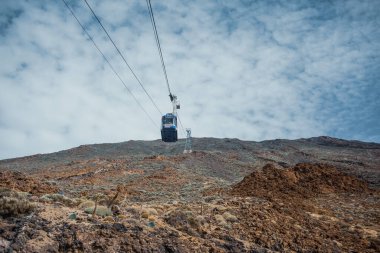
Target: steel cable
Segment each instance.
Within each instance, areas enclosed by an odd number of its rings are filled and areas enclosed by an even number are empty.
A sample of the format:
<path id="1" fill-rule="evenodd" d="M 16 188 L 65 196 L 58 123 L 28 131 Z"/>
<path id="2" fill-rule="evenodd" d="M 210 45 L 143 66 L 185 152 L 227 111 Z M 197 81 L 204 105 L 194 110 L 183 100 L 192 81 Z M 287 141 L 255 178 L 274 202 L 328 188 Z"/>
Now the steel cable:
<path id="1" fill-rule="evenodd" d="M 158 111 L 160 114 L 161 116 L 162 114 L 162 112 L 161 112 L 156 104 L 145 88 L 142 83 L 133 70 L 126 60 L 125 58 L 119 49 L 116 45 L 114 41 L 111 37 L 94 11 L 87 1 L 88 0 L 84 0 L 84 1 L 92 13 L 95 18 L 102 28 L 113 45 L 124 62 L 127 66 L 146 94 L 154 106 Z"/>
<path id="2" fill-rule="evenodd" d="M 122 83 L 127 90 L 134 99 L 138 105 L 144 112 L 148 117 L 155 127 L 159 128 L 159 127 L 152 118 L 135 96 L 132 92 L 127 86 L 120 76 L 114 68 L 108 59 L 101 50 L 91 36 L 87 31 L 86 29 L 79 20 L 72 9 L 70 7 L 66 1 L 67 0 L 62 0 L 73 16 L 81 27 L 84 32 L 91 41 L 95 47 L 99 52 L 107 63 L 111 69 Z"/>
<path id="3" fill-rule="evenodd" d="M 168 77 L 165 64 L 163 57 L 162 51 L 159 38 L 157 29 L 154 17 L 153 11 L 150 0 L 146 0 L 147 5 L 149 12 L 153 30 L 154 32 L 155 39 L 159 54 L 161 62 L 162 67 L 164 74 L 167 86 L 169 93 L 170 96 L 171 94 L 171 92 Z"/>

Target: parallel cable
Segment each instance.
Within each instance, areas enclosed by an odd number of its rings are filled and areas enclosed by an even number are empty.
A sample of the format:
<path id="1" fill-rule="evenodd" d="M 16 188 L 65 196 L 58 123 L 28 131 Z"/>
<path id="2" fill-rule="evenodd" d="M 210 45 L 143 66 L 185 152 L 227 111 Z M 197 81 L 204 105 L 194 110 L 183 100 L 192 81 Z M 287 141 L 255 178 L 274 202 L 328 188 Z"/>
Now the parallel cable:
<path id="1" fill-rule="evenodd" d="M 152 98 L 144 87 L 142 83 L 133 70 L 126 60 L 125 58 L 111 37 L 94 11 L 87 1 L 88 0 L 84 0 L 84 1 L 90 10 L 97 21 L 100 25 L 115 48 L 120 56 L 123 60 L 127 66 L 146 94 L 154 106 L 158 111 L 160 114 L 161 116 L 162 114 L 162 113 Z"/>
<path id="2" fill-rule="evenodd" d="M 182 132 L 185 138 L 186 138 L 186 134 L 183 126 L 178 113 L 177 111 L 177 117 L 180 124 L 181 130 L 182 128 Z"/>
<path id="3" fill-rule="evenodd" d="M 156 24 L 154 16 L 153 11 L 150 0 L 146 0 L 147 6 L 149 13 L 150 18 L 153 30 L 156 43 L 160 58 L 162 67 L 166 82 L 170 98 L 172 99 L 172 94 L 170 88 L 168 77 L 164 60 L 161 47 Z M 184 136 L 186 139 L 186 134 L 183 126 L 178 113 L 177 111 L 177 117 L 180 124 L 181 129 Z"/>
<path id="4" fill-rule="evenodd" d="M 155 127 L 159 128 L 159 127 L 148 113 L 137 99 L 130 89 L 127 86 L 120 76 L 116 71 L 108 59 L 97 45 L 96 43 L 86 29 L 82 24 L 77 17 L 74 12 L 67 3 L 66 0 L 62 0 L 71 13 L 83 30 L 84 32 L 91 41 L 95 47 L 99 52 L 101 54 L 103 58 L 108 64 L 111 69 L 122 83 L 127 90 L 134 99 L 139 106 L 144 112 L 148 117 Z"/>
<path id="5" fill-rule="evenodd" d="M 169 93 L 170 96 L 171 94 L 171 92 L 168 78 L 165 63 L 163 57 L 162 50 L 160 44 L 160 42 L 156 25 L 154 17 L 153 11 L 150 0 L 146 0 L 147 5 L 149 12 L 152 25 L 155 37 L 156 44 L 158 49 L 162 67 L 164 74 L 167 86 Z"/>

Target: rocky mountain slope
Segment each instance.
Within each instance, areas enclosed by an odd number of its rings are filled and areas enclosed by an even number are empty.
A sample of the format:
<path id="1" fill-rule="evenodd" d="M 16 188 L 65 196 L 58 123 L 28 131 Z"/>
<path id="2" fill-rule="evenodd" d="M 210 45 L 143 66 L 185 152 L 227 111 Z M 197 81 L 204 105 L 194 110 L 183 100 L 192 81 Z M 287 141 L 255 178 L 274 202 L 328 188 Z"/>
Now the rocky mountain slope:
<path id="1" fill-rule="evenodd" d="M 197 159 L 191 161 L 204 166 L 205 161 L 211 163 L 210 159 L 221 162 L 227 158 L 228 164 L 261 167 L 267 163 L 275 163 L 285 167 L 304 162 L 315 163 L 328 163 L 364 179 L 374 186 L 379 186 L 380 144 L 355 141 L 350 141 L 323 136 L 314 138 L 293 140 L 272 140 L 259 142 L 249 141 L 243 141 L 236 139 L 193 138 L 193 150 L 204 154 L 207 158 Z M 174 143 L 165 143 L 157 139 L 156 141 L 130 141 L 112 144 L 104 144 L 84 145 L 71 149 L 49 154 L 41 154 L 14 159 L 0 160 L 0 169 L 27 171 L 33 172 L 37 169 L 63 166 L 73 163 L 87 161 L 94 159 L 107 160 L 117 159 L 126 160 L 132 157 L 136 160 L 150 156 L 174 156 L 181 157 L 184 146 L 184 139 Z M 222 172 L 229 169 L 222 166 Z"/>
<path id="2" fill-rule="evenodd" d="M 170 144 L 159 141 L 131 141 L 113 144 L 86 145 L 59 152 L 0 161 L 0 252 L 66 252 L 70 251 L 109 252 L 306 252 L 314 251 L 326 252 L 376 252 L 380 250 L 379 228 L 380 220 L 380 144 L 341 140 L 329 137 L 318 137 L 307 139 L 254 142 L 235 139 L 193 138 L 193 154 L 183 154 L 184 140 Z"/>

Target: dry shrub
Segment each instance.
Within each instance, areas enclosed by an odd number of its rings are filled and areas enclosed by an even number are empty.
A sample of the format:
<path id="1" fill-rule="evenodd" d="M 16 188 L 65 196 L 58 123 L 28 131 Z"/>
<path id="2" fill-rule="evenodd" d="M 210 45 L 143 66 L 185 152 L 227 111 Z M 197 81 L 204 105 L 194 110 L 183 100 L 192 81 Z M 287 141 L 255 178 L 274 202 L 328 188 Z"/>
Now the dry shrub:
<path id="1" fill-rule="evenodd" d="M 140 209 L 139 207 L 131 206 L 129 208 L 128 206 L 125 210 L 129 213 L 136 215 L 138 215 L 140 213 Z"/>
<path id="2" fill-rule="evenodd" d="M 205 217 L 201 215 L 199 215 L 195 217 L 195 219 L 198 224 L 203 225 L 207 223 Z"/>
<path id="3" fill-rule="evenodd" d="M 217 221 L 218 225 L 226 227 L 227 225 L 228 227 L 228 225 L 225 219 L 222 215 L 217 214 L 216 216 L 215 214 L 215 220 Z"/>
<path id="4" fill-rule="evenodd" d="M 221 215 L 218 214 L 214 216 L 215 219 L 218 223 L 221 222 L 225 221 L 224 217 Z"/>
<path id="5" fill-rule="evenodd" d="M 157 216 L 158 214 L 157 210 L 153 208 L 143 208 L 143 211 L 145 211 L 150 215 L 152 215 Z"/>
<path id="6" fill-rule="evenodd" d="M 127 219 L 127 216 L 122 214 L 119 214 L 117 217 L 117 218 L 122 219 Z"/>
<path id="7" fill-rule="evenodd" d="M 141 218 L 142 209 L 141 207 L 133 206 L 129 206 L 131 207 L 127 207 L 124 209 L 128 215 L 135 219 L 137 219 Z"/>
<path id="8" fill-rule="evenodd" d="M 109 197 L 106 195 L 102 193 L 98 193 L 94 196 L 94 200 L 97 200 L 97 202 L 100 206 L 101 205 L 107 206 L 109 203 Z"/>
<path id="9" fill-rule="evenodd" d="M 31 196 L 31 194 L 27 192 L 24 192 L 20 191 L 22 192 L 17 192 L 18 195 L 23 198 L 29 198 L 27 197 Z"/>
<path id="10" fill-rule="evenodd" d="M 223 206 L 216 206 L 216 208 L 215 208 L 217 211 L 224 212 L 228 209 L 227 208 Z"/>
<path id="11" fill-rule="evenodd" d="M 157 216 L 158 214 L 157 210 L 153 208 L 142 208 L 141 211 L 141 217 L 146 219 L 151 216 Z"/>
<path id="12" fill-rule="evenodd" d="M 106 216 L 103 220 L 103 221 L 112 223 L 113 221 L 114 223 L 114 219 L 110 216 Z"/>
<path id="13" fill-rule="evenodd" d="M 226 212 L 224 213 L 223 214 L 223 218 L 227 221 L 232 222 L 236 222 L 238 220 L 236 216 L 231 214 L 232 213 Z"/>
<path id="14" fill-rule="evenodd" d="M 28 213 L 31 211 L 35 208 L 35 204 L 34 204 L 30 202 L 26 199 L 25 194 L 19 194 L 16 192 L 6 188 L 2 188 L 1 190 L 0 188 L 0 215 L 3 216 L 15 216 L 21 214 Z"/>
<path id="15" fill-rule="evenodd" d="M 95 214 L 102 217 L 108 216 L 112 216 L 113 214 L 110 208 L 108 208 L 105 206 L 97 206 Z M 96 207 L 89 207 L 85 209 L 85 212 L 91 214 L 94 212 L 94 208 Z"/>
<path id="16" fill-rule="evenodd" d="M 149 217 L 149 213 L 145 211 L 144 210 L 141 214 L 141 217 L 145 219 L 147 219 Z"/>
<path id="17" fill-rule="evenodd" d="M 61 194 L 46 194 L 39 198 L 43 201 L 48 202 L 58 202 L 63 204 L 67 206 L 75 206 L 77 203 L 77 201 L 75 201 Z"/>
<path id="18" fill-rule="evenodd" d="M 175 228 L 188 234 L 194 236 L 199 236 L 199 234 L 201 230 L 201 224 L 196 216 L 190 211 L 174 210 L 167 213 L 164 218 L 164 221 Z"/>
<path id="19" fill-rule="evenodd" d="M 79 208 L 83 210 L 88 208 L 93 207 L 95 206 L 95 202 L 91 200 L 87 200 L 83 202 L 79 205 Z"/>

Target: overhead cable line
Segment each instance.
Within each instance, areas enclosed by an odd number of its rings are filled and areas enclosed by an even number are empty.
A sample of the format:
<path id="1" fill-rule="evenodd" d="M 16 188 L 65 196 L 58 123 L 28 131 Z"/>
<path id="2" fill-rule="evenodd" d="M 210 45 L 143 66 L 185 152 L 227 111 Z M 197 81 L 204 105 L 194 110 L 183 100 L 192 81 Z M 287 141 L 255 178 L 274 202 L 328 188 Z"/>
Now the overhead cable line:
<path id="1" fill-rule="evenodd" d="M 156 44 L 158 49 L 162 67 L 164 74 L 167 86 L 171 100 L 172 100 L 172 94 L 170 88 L 168 77 L 165 64 L 163 57 L 162 51 L 161 49 L 160 42 L 156 25 L 154 17 L 153 11 L 150 0 L 146 0 L 147 5 L 149 12 L 152 25 L 155 37 Z"/>
<path id="2" fill-rule="evenodd" d="M 185 138 L 186 134 L 180 118 L 178 112 L 177 113 L 178 121 L 179 121 L 182 132 Z"/>
<path id="3" fill-rule="evenodd" d="M 157 48 L 158 50 L 161 62 L 162 69 L 164 74 L 168 90 L 170 99 L 172 103 L 176 102 L 177 97 L 172 94 L 171 91 L 168 77 L 162 51 L 161 47 L 157 28 L 155 20 L 151 3 L 151 0 L 146 0 L 148 10 L 153 30 Z M 186 134 L 180 118 L 178 112 L 176 112 L 181 129 L 184 136 L 185 138 Z"/>
<path id="4" fill-rule="evenodd" d="M 158 126 L 152 118 L 144 108 L 141 103 L 140 103 L 132 92 L 127 86 L 110 62 L 108 59 L 97 45 L 96 43 L 86 29 L 79 20 L 72 9 L 70 7 L 66 1 L 67 0 L 62 0 L 66 6 L 69 10 L 72 15 L 76 20 L 83 30 L 84 32 L 91 41 L 95 47 L 99 52 L 102 56 L 103 58 L 108 64 L 111 69 L 122 83 L 127 90 L 134 99 L 138 105 L 144 112 L 156 128 Z"/>
<path id="5" fill-rule="evenodd" d="M 133 70 L 126 60 L 125 58 L 119 49 L 116 45 L 114 41 L 109 34 L 98 17 L 95 13 L 91 6 L 89 4 L 87 0 L 84 0 L 84 1 L 92 13 L 94 17 L 100 25 L 115 48 L 120 56 L 127 66 L 146 94 L 154 106 L 160 114 L 161 116 L 162 114 L 158 107 L 152 98 L 144 87 L 142 83 Z"/>

